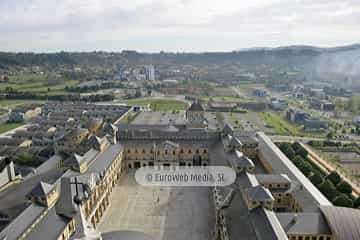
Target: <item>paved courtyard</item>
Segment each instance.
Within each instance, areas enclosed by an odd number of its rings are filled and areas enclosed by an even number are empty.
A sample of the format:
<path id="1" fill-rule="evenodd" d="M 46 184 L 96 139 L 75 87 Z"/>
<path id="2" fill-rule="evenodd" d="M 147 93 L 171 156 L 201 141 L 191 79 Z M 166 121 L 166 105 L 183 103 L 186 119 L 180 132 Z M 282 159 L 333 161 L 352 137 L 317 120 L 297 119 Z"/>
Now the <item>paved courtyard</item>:
<path id="1" fill-rule="evenodd" d="M 214 217 L 214 211 L 210 199 L 210 189 L 200 187 L 146 187 L 138 185 L 135 181 L 133 171 L 123 175 L 120 179 L 119 184 L 115 187 L 110 199 L 111 203 L 98 227 L 101 232 L 105 232 L 119 230 L 129 230 L 140 231 L 152 236 L 156 240 L 210 240 L 212 235 L 213 227 L 215 222 Z"/>
<path id="2" fill-rule="evenodd" d="M 163 111 L 161 112 L 141 112 L 135 119 L 132 123 L 133 124 L 161 124 L 165 125 L 172 124 L 184 124 L 185 120 L 185 111 Z"/>

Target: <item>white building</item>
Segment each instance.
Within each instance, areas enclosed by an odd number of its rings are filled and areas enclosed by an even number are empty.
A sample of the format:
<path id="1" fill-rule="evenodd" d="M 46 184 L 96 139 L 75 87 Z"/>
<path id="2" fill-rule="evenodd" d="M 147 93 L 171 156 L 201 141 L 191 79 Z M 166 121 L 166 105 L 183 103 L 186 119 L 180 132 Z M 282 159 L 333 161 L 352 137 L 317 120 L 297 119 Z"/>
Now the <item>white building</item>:
<path id="1" fill-rule="evenodd" d="M 153 65 L 148 65 L 146 66 L 145 67 L 145 71 L 146 79 L 152 81 L 156 80 L 155 79 L 155 69 Z"/>

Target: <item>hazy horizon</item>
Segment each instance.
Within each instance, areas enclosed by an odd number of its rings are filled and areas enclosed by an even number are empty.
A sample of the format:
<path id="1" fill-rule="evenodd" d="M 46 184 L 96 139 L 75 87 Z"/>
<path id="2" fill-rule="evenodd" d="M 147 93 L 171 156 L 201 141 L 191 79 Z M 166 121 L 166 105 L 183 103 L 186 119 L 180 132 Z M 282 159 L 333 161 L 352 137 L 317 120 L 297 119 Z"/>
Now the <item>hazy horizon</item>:
<path id="1" fill-rule="evenodd" d="M 52 0 L 1 0 L 0 5 L 0 51 L 15 52 L 50 52 L 69 51 L 73 52 L 92 51 L 105 51 L 118 52 L 124 50 L 135 50 L 141 52 L 207 52 L 230 51 L 260 47 L 277 47 L 293 45 L 307 45 L 319 47 L 331 47 L 349 45 L 360 42 L 360 34 L 358 30 L 360 23 L 360 2 L 355 0 L 299 0 L 295 1 L 277 0 L 248 0 L 244 1 L 232 0 L 217 1 L 205 0 L 110 0 L 106 1 L 96 0 L 64 0 L 60 1 Z"/>

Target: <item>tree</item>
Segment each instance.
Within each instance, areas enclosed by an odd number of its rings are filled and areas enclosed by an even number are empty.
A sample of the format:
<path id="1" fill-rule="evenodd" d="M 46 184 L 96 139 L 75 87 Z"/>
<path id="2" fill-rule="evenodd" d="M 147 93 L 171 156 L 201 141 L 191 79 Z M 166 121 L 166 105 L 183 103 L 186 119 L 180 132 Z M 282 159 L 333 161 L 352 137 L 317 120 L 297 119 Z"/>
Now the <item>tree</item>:
<path id="1" fill-rule="evenodd" d="M 334 198 L 333 203 L 334 205 L 339 206 L 346 207 L 350 208 L 353 207 L 353 202 L 346 194 L 342 194 Z"/>
<path id="2" fill-rule="evenodd" d="M 360 197 L 358 197 L 355 201 L 354 199 L 353 206 L 355 208 L 359 208 L 360 206 Z"/>
<path id="3" fill-rule="evenodd" d="M 279 149 L 283 152 L 285 152 L 286 149 L 291 146 L 291 144 L 286 142 L 282 142 L 279 146 Z"/>
<path id="4" fill-rule="evenodd" d="M 344 105 L 343 101 L 339 98 L 338 97 L 335 101 L 335 115 L 336 117 L 340 116 L 344 109 Z"/>
<path id="5" fill-rule="evenodd" d="M 353 95 L 349 101 L 348 102 L 348 107 L 351 112 L 355 114 L 358 112 L 360 100 L 359 99 L 359 95 Z"/>
<path id="6" fill-rule="evenodd" d="M 293 150 L 291 146 L 290 146 L 286 149 L 285 149 L 284 153 L 291 161 L 295 156 L 296 155 L 294 150 Z"/>
<path id="7" fill-rule="evenodd" d="M 337 191 L 338 191 L 345 194 L 350 195 L 352 192 L 352 188 L 350 184 L 345 181 L 341 181 L 336 187 Z"/>
<path id="8" fill-rule="evenodd" d="M 339 174 L 335 171 L 333 171 L 325 178 L 331 181 L 335 186 L 339 184 L 341 180 L 341 178 Z"/>
<path id="9" fill-rule="evenodd" d="M 296 152 L 296 154 L 302 156 L 305 160 L 307 158 L 308 154 L 307 150 L 300 146 L 300 147 Z"/>
<path id="10" fill-rule="evenodd" d="M 292 161 L 293 161 L 294 164 L 298 167 L 305 161 L 304 158 L 299 155 L 298 155 L 294 157 Z"/>
<path id="11" fill-rule="evenodd" d="M 333 138 L 333 133 L 330 131 L 326 136 L 327 139 L 330 140 Z"/>
<path id="12" fill-rule="evenodd" d="M 331 181 L 327 180 L 325 180 L 320 186 L 319 184 L 319 189 L 330 201 L 336 197 L 337 196 L 337 192 L 335 187 L 333 183 Z"/>
<path id="13" fill-rule="evenodd" d="M 306 161 L 303 161 L 302 164 L 300 164 L 299 168 L 304 175 L 309 176 L 310 176 L 311 172 L 312 174 L 313 169 L 312 165 Z"/>
<path id="14" fill-rule="evenodd" d="M 296 152 L 303 147 L 301 145 L 299 142 L 295 142 L 291 145 L 293 149 L 295 152 Z"/>
<path id="15" fill-rule="evenodd" d="M 312 183 L 316 186 L 321 185 L 319 184 L 323 183 L 324 179 L 319 172 L 315 170 L 309 178 Z"/>

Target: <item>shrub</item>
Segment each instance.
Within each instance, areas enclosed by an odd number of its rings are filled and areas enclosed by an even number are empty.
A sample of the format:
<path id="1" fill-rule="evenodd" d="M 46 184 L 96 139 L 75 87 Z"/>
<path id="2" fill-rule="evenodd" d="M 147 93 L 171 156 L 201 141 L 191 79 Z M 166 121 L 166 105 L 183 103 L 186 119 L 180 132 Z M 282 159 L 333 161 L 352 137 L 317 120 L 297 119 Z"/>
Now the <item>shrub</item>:
<path id="1" fill-rule="evenodd" d="M 345 194 L 350 195 L 352 192 L 352 188 L 350 184 L 345 181 L 341 181 L 336 187 L 337 191 L 338 191 Z"/>
<path id="2" fill-rule="evenodd" d="M 295 157 L 295 152 L 290 145 L 288 148 L 284 150 L 284 154 L 291 160 Z"/>
<path id="3" fill-rule="evenodd" d="M 293 161 L 294 164 L 298 167 L 305 161 L 303 157 L 302 159 L 302 157 L 298 155 L 294 157 L 292 161 Z"/>
<path id="4" fill-rule="evenodd" d="M 35 167 L 40 166 L 42 162 L 33 154 L 28 152 L 25 152 L 21 153 L 16 156 L 15 163 L 21 165 Z"/>
<path id="5" fill-rule="evenodd" d="M 299 165 L 299 168 L 304 175 L 309 176 L 311 175 L 309 174 L 313 172 L 313 168 L 311 164 L 305 161 L 303 161 L 302 164 Z"/>
<path id="6" fill-rule="evenodd" d="M 333 204 L 337 206 L 347 207 L 349 208 L 353 207 L 353 202 L 346 194 L 342 194 L 338 196 L 333 200 Z"/>
<path id="7" fill-rule="evenodd" d="M 322 182 L 323 184 L 324 179 L 319 172 L 315 170 L 309 178 L 312 183 L 316 186 L 319 186 Z M 360 205 L 360 202 L 359 203 Z"/>
<path id="8" fill-rule="evenodd" d="M 299 146 L 301 147 L 296 151 L 296 154 L 302 156 L 303 158 L 307 158 L 308 154 L 307 149 L 306 151 L 303 147 Z"/>
<path id="9" fill-rule="evenodd" d="M 335 186 L 339 184 L 341 180 L 341 178 L 339 174 L 335 171 L 334 171 L 330 173 L 326 178 L 332 182 Z"/>
<path id="10" fill-rule="evenodd" d="M 354 199 L 353 206 L 355 208 L 356 208 L 360 207 L 360 197 L 358 197 L 355 201 Z"/>
<path id="11" fill-rule="evenodd" d="M 319 141 L 309 141 L 309 143 L 308 144 L 313 147 L 315 148 L 319 148 L 323 147 L 323 142 Z"/>
<path id="12" fill-rule="evenodd" d="M 335 187 L 331 181 L 327 180 L 325 180 L 319 187 L 319 189 L 330 201 L 336 197 L 338 195 Z"/>
<path id="13" fill-rule="evenodd" d="M 284 142 L 279 145 L 279 149 L 283 152 L 285 152 L 290 146 L 291 148 L 291 144 L 286 142 Z"/>
<path id="14" fill-rule="evenodd" d="M 296 153 L 299 149 L 303 148 L 299 142 L 295 142 L 291 145 L 293 149 Z"/>

